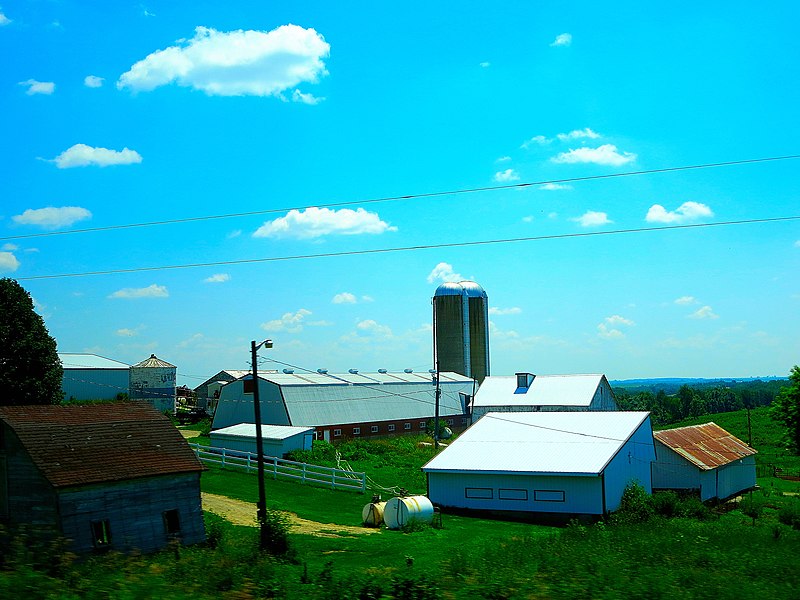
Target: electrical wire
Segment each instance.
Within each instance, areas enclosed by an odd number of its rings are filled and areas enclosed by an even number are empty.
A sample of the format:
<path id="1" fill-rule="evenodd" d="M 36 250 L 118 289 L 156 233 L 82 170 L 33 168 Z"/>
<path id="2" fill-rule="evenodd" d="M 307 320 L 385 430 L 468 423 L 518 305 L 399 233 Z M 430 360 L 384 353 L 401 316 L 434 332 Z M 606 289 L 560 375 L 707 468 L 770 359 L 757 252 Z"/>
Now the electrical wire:
<path id="1" fill-rule="evenodd" d="M 463 247 L 470 247 L 514 243 L 627 234 L 739 225 L 784 222 L 800 220 L 800 215 L 692 224 L 671 225 L 592 232 L 580 232 L 572 233 L 472 241 L 361 250 L 282 256 L 209 262 L 131 268 L 18 277 L 17 281 L 23 281 L 133 273 L 208 267 L 231 266 L 236 265 L 338 257 L 367 255 L 424 250 Z"/>
<path id="2" fill-rule="evenodd" d="M 589 176 L 555 179 L 442 191 L 382 197 L 360 200 L 334 202 L 254 211 L 192 217 L 177 219 L 124 224 L 64 231 L 46 232 L 0 237 L 0 241 L 98 232 L 167 225 L 253 216 L 286 212 L 293 210 L 306 210 L 310 208 L 327 208 L 364 205 L 387 202 L 429 198 L 533 187 L 551 184 L 561 184 L 635 176 L 742 165 L 798 159 L 800 155 L 777 156 L 698 164 Z"/>

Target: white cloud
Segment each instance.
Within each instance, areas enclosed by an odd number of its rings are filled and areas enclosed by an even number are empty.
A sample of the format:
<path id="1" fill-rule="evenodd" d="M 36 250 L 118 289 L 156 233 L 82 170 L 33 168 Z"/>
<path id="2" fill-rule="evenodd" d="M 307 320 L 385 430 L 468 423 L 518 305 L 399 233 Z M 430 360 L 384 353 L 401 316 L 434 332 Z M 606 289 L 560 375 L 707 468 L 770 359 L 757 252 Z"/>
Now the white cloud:
<path id="1" fill-rule="evenodd" d="M 361 332 L 380 337 L 390 337 L 393 335 L 391 330 L 388 326 L 382 325 L 371 319 L 359 321 L 356 325 L 357 329 Z"/>
<path id="2" fill-rule="evenodd" d="M 239 229 L 229 232 L 226 236 L 227 239 L 233 239 L 240 236 L 242 234 L 242 230 Z"/>
<path id="3" fill-rule="evenodd" d="M 134 329 L 126 328 L 121 328 L 116 331 L 116 335 L 122 337 L 134 337 L 138 335 L 138 331 Z"/>
<path id="4" fill-rule="evenodd" d="M 627 326 L 633 326 L 635 323 L 631 320 L 626 318 L 619 315 L 613 315 L 604 319 L 605 323 L 609 325 L 616 326 L 624 325 Z"/>
<path id="5" fill-rule="evenodd" d="M 484 61 L 478 64 L 483 68 L 487 68 L 491 66 L 491 63 L 488 61 Z"/>
<path id="6" fill-rule="evenodd" d="M 12 243 L 5 243 L 2 247 L 1 249 L 5 251 L 15 251 L 19 249 L 20 248 L 16 245 Z"/>
<path id="7" fill-rule="evenodd" d="M 49 95 L 53 94 L 55 90 L 55 82 L 42 82 L 32 79 L 20 82 L 17 84 L 24 86 L 29 86 L 25 93 L 28 95 L 37 95 L 35 94 Z"/>
<path id="8" fill-rule="evenodd" d="M 687 317 L 694 319 L 717 319 L 718 315 L 714 313 L 711 307 L 707 305 L 705 305 Z"/>
<path id="9" fill-rule="evenodd" d="M 497 158 L 495 162 L 498 163 L 507 162 L 512 160 L 510 156 L 502 156 L 498 158 Z"/>
<path id="10" fill-rule="evenodd" d="M 102 87 L 104 82 L 104 78 L 92 75 L 84 77 L 84 86 L 92 88 L 97 88 Z"/>
<path id="11" fill-rule="evenodd" d="M 144 288 L 124 288 L 117 291 L 107 297 L 111 298 L 137 299 L 142 298 L 165 298 L 169 296 L 166 286 L 162 286 L 154 284 Z"/>
<path id="12" fill-rule="evenodd" d="M 534 145 L 543 145 L 550 144 L 551 140 L 542 135 L 537 135 L 527 140 L 521 144 L 521 149 L 527 149 Z"/>
<path id="13" fill-rule="evenodd" d="M 363 295 L 361 299 L 363 301 L 361 302 L 369 303 L 374 302 L 374 298 L 368 295 Z"/>
<path id="14" fill-rule="evenodd" d="M 795 240 L 794 247 L 800 248 L 800 240 L 797 240 L 796 242 Z"/>
<path id="15" fill-rule="evenodd" d="M 495 173 L 494 180 L 498 182 L 510 182 L 519 180 L 520 178 L 514 169 L 505 169 L 507 170 Z"/>
<path id="16" fill-rule="evenodd" d="M 93 216 L 90 211 L 81 207 L 68 206 L 64 207 L 49 207 L 38 209 L 27 209 L 22 214 L 11 217 L 15 223 L 27 225 L 33 225 L 49 229 L 53 229 L 68 226 L 80 221 L 89 219 Z"/>
<path id="17" fill-rule="evenodd" d="M 697 300 L 693 296 L 687 295 L 678 298 L 674 300 L 674 303 L 680 305 L 689 305 L 697 303 Z"/>
<path id="18" fill-rule="evenodd" d="M 12 21 L 12 20 L 6 17 L 4 13 L 0 12 L 0 26 L 9 25 Z"/>
<path id="19" fill-rule="evenodd" d="M 91 165 L 103 167 L 114 165 L 120 165 L 142 163 L 142 158 L 138 152 L 128 149 L 127 147 L 120 151 L 112 150 L 100 147 L 92 147 L 85 144 L 76 144 L 63 152 L 53 160 L 60 169 L 68 168 L 89 166 Z"/>
<path id="20" fill-rule="evenodd" d="M 684 203 L 674 211 L 668 212 L 661 204 L 655 204 L 650 207 L 645 218 L 646 222 L 661 223 L 683 223 L 706 217 L 712 217 L 713 213 L 709 206 L 695 202 L 689 201 Z"/>
<path id="21" fill-rule="evenodd" d="M 618 329 L 611 328 L 605 323 L 600 323 L 597 327 L 598 332 L 598 336 L 605 339 L 619 339 L 624 337 L 624 333 Z"/>
<path id="22" fill-rule="evenodd" d="M 548 183 L 540 186 L 539 185 L 539 189 L 551 191 L 562 190 L 568 190 L 573 189 L 571 185 L 552 183 Z"/>
<path id="23" fill-rule="evenodd" d="M 602 165 L 619 166 L 635 161 L 637 157 L 635 153 L 624 152 L 620 153 L 615 145 L 611 144 L 605 144 L 596 148 L 584 147 L 576 149 L 571 149 L 567 152 L 563 152 L 552 158 L 551 161 L 557 163 L 569 164 L 582 163 L 589 163 Z"/>
<path id="24" fill-rule="evenodd" d="M 605 212 L 592 211 L 588 211 L 580 217 L 570 219 L 578 223 L 583 227 L 590 227 L 604 225 L 612 223 Z"/>
<path id="25" fill-rule="evenodd" d="M 20 263 L 13 253 L 4 251 L 0 253 L 0 272 L 11 272 L 15 271 L 20 267 Z"/>
<path id="26" fill-rule="evenodd" d="M 203 280 L 206 283 L 222 283 L 226 282 L 230 280 L 230 275 L 226 273 L 219 273 L 208 277 Z"/>
<path id="27" fill-rule="evenodd" d="M 522 221 L 526 223 L 530 223 L 534 221 L 534 216 L 530 215 L 529 215 L 522 217 Z"/>
<path id="28" fill-rule="evenodd" d="M 348 209 L 333 210 L 326 208 L 310 207 L 304 211 L 292 210 L 285 216 L 266 222 L 253 233 L 253 237 L 262 237 L 308 239 L 329 235 L 379 234 L 397 231 L 396 227 L 390 225 L 380 219 L 377 213 L 369 212 L 360 207 L 356 210 Z"/>
<path id="29" fill-rule="evenodd" d="M 548 213 L 548 218 L 551 219 L 557 219 L 558 217 L 558 213 L 556 212 L 552 212 Z"/>
<path id="30" fill-rule="evenodd" d="M 343 292 L 335 295 L 332 299 L 332 303 L 337 304 L 353 304 L 357 303 L 357 299 L 355 295 L 351 293 L 347 292 Z"/>
<path id="31" fill-rule="evenodd" d="M 490 336 L 495 340 L 516 340 L 520 338 L 519 333 L 514 330 L 501 330 L 494 322 L 490 320 L 489 323 Z"/>
<path id="32" fill-rule="evenodd" d="M 262 329 L 271 332 L 278 332 L 297 333 L 302 331 L 305 317 L 313 314 L 309 310 L 301 308 L 296 313 L 287 312 L 279 319 L 272 320 L 261 324 Z"/>
<path id="33" fill-rule="evenodd" d="M 310 93 L 304 93 L 297 89 L 293 90 L 292 98 L 293 102 L 297 102 L 306 104 L 311 105 L 316 105 L 325 100 L 325 97 L 316 97 Z"/>
<path id="34" fill-rule="evenodd" d="M 577 139 L 581 139 L 585 138 L 594 139 L 601 137 L 599 134 L 587 127 L 581 130 L 574 130 L 568 133 L 561 133 L 557 134 L 557 138 L 561 141 L 567 141 Z"/>
<path id="35" fill-rule="evenodd" d="M 522 312 L 521 308 L 517 307 L 504 308 L 494 307 L 490 307 L 488 311 L 489 315 L 506 315 L 519 314 Z"/>
<path id="36" fill-rule="evenodd" d="M 129 88 L 134 91 L 147 91 L 172 83 L 202 91 L 209 95 L 234 96 L 250 95 L 282 97 L 282 93 L 304 82 L 314 83 L 327 73 L 323 60 L 329 56 L 330 46 L 317 31 L 289 24 L 281 26 L 271 31 L 238 30 L 230 32 L 221 32 L 205 27 L 196 27 L 194 38 L 178 41 L 177 45 L 156 51 L 133 65 L 130 70 L 121 75 L 117 83 L 118 88 Z"/>
<path id="37" fill-rule="evenodd" d="M 445 282 L 454 282 L 463 281 L 464 279 L 461 275 L 453 271 L 453 266 L 445 262 L 439 262 L 434 268 L 427 277 L 428 283 L 432 283 L 438 280 Z"/>
<path id="38" fill-rule="evenodd" d="M 570 46 L 572 41 L 572 35 L 569 33 L 564 33 L 557 35 L 554 41 L 549 45 L 554 47 L 563 46 Z"/>

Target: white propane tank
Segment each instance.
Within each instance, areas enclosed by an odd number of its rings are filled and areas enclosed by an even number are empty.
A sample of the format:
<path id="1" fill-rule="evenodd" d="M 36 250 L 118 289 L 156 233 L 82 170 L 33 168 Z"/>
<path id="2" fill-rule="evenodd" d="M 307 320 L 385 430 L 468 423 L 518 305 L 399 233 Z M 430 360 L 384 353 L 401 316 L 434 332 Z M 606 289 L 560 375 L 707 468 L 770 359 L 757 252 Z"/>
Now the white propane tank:
<path id="1" fill-rule="evenodd" d="M 372 502 L 364 506 L 362 512 L 362 521 L 364 526 L 373 527 L 379 527 L 384 521 L 384 517 L 385 507 L 387 503 L 378 501 L 379 502 Z"/>
<path id="2" fill-rule="evenodd" d="M 434 515 L 434 509 L 432 504 L 426 496 L 409 496 L 405 497 L 396 497 L 389 500 L 384 508 L 384 521 L 389 529 L 399 529 L 414 520 L 426 523 L 431 523 Z"/>

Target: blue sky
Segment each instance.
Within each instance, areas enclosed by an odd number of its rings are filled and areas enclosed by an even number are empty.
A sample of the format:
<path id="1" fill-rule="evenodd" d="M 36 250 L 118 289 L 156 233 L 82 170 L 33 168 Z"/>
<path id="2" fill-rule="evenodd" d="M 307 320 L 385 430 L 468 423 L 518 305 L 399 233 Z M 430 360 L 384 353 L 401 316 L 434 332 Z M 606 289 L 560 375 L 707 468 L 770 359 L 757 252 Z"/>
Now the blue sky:
<path id="1" fill-rule="evenodd" d="M 610 378 L 783 375 L 800 359 L 800 220 L 577 237 L 573 234 L 798 216 L 798 159 L 360 204 L 363 200 L 800 154 L 800 41 L 795 30 L 800 12 L 797 2 L 666 4 L 572 2 L 437 3 L 303 2 L 196 2 L 96 3 L 38 0 L 0 3 L 0 108 L 5 118 L 0 153 L 0 275 L 16 278 L 29 290 L 62 352 L 91 352 L 133 364 L 154 353 L 178 366 L 178 382 L 193 386 L 222 368 L 246 368 L 250 341 L 271 337 L 276 347 L 261 354 L 303 368 L 421 370 L 431 367 L 431 295 L 442 281 L 471 278 L 486 288 L 492 313 L 491 364 L 492 374 L 603 372 Z M 52 278 L 43 276 L 546 236 L 556 237 L 515 243 Z M 130 228 L 121 225 L 255 212 L 263 214 Z M 86 227 L 102 230 L 62 235 Z"/>

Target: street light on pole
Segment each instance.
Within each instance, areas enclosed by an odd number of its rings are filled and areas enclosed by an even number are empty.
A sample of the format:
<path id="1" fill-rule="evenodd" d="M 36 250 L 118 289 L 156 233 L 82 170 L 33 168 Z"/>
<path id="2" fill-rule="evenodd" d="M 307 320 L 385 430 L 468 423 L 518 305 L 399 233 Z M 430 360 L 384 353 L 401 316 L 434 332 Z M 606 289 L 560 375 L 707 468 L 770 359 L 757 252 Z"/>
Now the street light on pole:
<path id="1" fill-rule="evenodd" d="M 256 429 L 257 463 L 259 498 L 257 506 L 257 518 L 260 530 L 260 550 L 263 551 L 267 548 L 268 538 L 266 519 L 266 504 L 264 482 L 264 460 L 261 412 L 259 390 L 259 383 L 257 371 L 257 352 L 261 347 L 268 348 L 273 348 L 272 340 L 268 339 L 258 343 L 252 340 L 251 345 L 252 373 L 254 385 L 253 392 L 255 425 Z"/>

